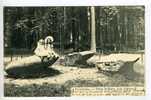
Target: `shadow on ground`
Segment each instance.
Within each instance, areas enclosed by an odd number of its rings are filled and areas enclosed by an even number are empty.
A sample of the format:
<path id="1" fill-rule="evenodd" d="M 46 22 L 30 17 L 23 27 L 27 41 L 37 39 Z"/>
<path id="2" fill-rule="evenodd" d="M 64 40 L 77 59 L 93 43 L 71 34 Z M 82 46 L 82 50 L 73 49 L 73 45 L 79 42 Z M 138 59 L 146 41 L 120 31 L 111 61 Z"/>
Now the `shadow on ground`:
<path id="1" fill-rule="evenodd" d="M 55 69 L 51 68 L 50 68 L 47 66 L 34 66 L 30 67 L 22 67 L 14 69 L 9 72 L 6 72 L 10 74 L 6 75 L 7 78 L 19 78 L 28 79 L 37 78 L 50 77 L 55 76 L 61 74 L 61 72 Z"/>

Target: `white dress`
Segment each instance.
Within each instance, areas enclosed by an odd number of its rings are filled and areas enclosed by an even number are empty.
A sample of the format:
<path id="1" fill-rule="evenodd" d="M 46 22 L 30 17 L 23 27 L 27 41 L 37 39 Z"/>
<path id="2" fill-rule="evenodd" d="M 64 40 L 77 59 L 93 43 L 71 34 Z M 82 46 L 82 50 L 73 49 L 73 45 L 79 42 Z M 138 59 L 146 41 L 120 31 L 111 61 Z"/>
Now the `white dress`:
<path id="1" fill-rule="evenodd" d="M 48 53 L 43 44 L 38 43 L 37 47 L 34 52 L 37 56 L 43 57 L 48 55 Z"/>

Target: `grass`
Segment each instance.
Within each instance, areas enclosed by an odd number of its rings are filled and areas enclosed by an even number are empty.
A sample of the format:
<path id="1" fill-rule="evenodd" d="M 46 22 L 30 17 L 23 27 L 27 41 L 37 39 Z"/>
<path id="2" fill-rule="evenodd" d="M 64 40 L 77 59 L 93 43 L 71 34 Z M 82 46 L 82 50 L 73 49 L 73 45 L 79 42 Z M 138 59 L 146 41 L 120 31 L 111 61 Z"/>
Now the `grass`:
<path id="1" fill-rule="evenodd" d="M 109 81 L 105 82 L 102 82 L 98 80 L 82 80 L 78 79 L 74 80 L 69 80 L 63 84 L 54 84 L 44 83 L 41 85 L 36 84 L 26 85 L 21 86 L 13 84 L 7 84 L 3 85 L 5 86 L 4 92 L 5 96 L 10 97 L 41 97 L 45 96 L 49 97 L 60 96 L 58 97 L 66 96 L 70 96 L 70 92 L 71 87 L 105 87 L 103 86 L 109 87 L 116 86 L 114 87 L 123 86 L 141 86 L 145 83 L 141 82 L 132 80 L 122 79 L 124 77 L 119 78 L 119 75 L 115 75 L 115 76 L 109 78 Z"/>

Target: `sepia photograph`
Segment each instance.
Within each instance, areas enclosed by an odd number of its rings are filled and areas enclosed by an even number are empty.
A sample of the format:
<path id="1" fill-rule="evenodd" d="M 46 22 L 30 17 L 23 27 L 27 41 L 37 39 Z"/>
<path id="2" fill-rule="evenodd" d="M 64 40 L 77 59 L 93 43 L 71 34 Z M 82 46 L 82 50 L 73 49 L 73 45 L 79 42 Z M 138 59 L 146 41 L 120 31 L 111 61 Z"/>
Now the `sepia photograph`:
<path id="1" fill-rule="evenodd" d="M 123 6 L 35 6 L 31 7 L 19 6 L 5 6 L 3 9 L 3 25 L 4 29 L 3 40 L 4 55 L 3 59 L 4 67 L 4 97 L 59 97 L 82 96 L 144 96 L 146 91 L 145 88 L 145 6 L 133 6 L 125 5 Z"/>

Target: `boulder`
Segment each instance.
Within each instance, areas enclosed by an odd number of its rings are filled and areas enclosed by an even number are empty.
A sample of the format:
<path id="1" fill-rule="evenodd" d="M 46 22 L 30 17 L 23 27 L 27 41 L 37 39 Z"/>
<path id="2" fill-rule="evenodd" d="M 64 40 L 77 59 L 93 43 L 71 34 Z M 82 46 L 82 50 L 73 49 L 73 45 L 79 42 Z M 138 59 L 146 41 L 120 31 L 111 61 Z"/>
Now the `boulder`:
<path id="1" fill-rule="evenodd" d="M 65 59 L 65 65 L 73 66 L 76 65 L 87 65 L 87 60 L 94 55 L 94 52 L 90 51 L 84 51 L 80 52 L 74 52 L 67 55 L 66 54 L 64 61 Z"/>

